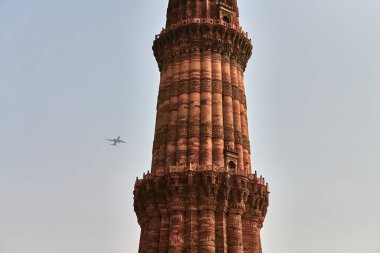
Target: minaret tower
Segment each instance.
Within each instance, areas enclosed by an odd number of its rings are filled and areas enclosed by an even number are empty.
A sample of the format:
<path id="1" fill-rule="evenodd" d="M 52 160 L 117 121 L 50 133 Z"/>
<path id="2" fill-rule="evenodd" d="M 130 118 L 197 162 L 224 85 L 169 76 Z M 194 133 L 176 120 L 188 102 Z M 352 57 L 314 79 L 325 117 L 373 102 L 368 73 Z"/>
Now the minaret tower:
<path id="1" fill-rule="evenodd" d="M 247 105 L 244 84 L 244 72 L 252 51 L 251 41 L 239 25 L 239 15 L 237 0 L 169 0 L 166 26 L 155 39 L 153 49 L 160 72 L 160 82 L 158 96 L 156 121 L 151 170 L 135 182 L 134 206 L 141 229 L 139 253 L 261 253 L 260 231 L 267 211 L 269 190 L 264 178 L 257 176 L 256 172 L 252 173 L 251 156 L 247 117 Z"/>

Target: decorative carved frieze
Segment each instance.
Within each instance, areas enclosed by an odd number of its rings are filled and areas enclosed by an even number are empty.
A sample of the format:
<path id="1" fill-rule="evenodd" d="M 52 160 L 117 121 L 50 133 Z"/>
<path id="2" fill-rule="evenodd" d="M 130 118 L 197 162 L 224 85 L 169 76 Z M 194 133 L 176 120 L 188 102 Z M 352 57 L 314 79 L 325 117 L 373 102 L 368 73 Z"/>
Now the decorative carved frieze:
<path id="1" fill-rule="evenodd" d="M 201 83 L 200 79 L 192 79 L 190 82 L 189 89 L 189 93 L 199 93 L 201 90 Z"/>
<path id="2" fill-rule="evenodd" d="M 244 149 L 250 150 L 250 143 L 248 137 L 246 135 L 242 135 L 242 144 Z"/>
<path id="3" fill-rule="evenodd" d="M 247 109 L 246 96 L 244 93 L 244 91 L 240 90 L 239 98 L 240 104 L 244 106 L 245 109 Z"/>
<path id="4" fill-rule="evenodd" d="M 240 131 L 235 130 L 234 133 L 235 143 L 238 144 L 242 145 L 243 141 L 242 143 L 242 135 Z"/>
<path id="5" fill-rule="evenodd" d="M 209 123 L 203 123 L 205 124 L 201 124 L 201 129 L 200 127 L 201 131 L 201 137 L 212 137 L 212 125 Z"/>
<path id="6" fill-rule="evenodd" d="M 188 135 L 189 133 L 189 138 L 195 137 L 199 137 L 200 135 L 200 127 L 199 123 L 191 122 L 189 124 L 189 130 Z"/>
<path id="7" fill-rule="evenodd" d="M 235 62 L 236 64 L 237 57 L 238 59 L 237 53 L 233 51 L 230 56 L 230 58 L 231 62 Z"/>
<path id="8" fill-rule="evenodd" d="M 258 230 L 257 226 L 253 223 L 250 221 L 247 220 L 242 222 L 242 227 L 244 231 L 250 231 L 248 232 L 252 231 L 256 232 L 256 230 Z"/>
<path id="9" fill-rule="evenodd" d="M 222 81 L 217 80 L 213 80 L 212 83 L 212 93 L 215 93 L 222 94 L 223 90 L 223 88 Z"/>
<path id="10" fill-rule="evenodd" d="M 232 96 L 233 100 L 240 100 L 240 92 L 238 87 L 234 85 L 232 85 Z"/>
<path id="11" fill-rule="evenodd" d="M 217 138 L 224 139 L 224 129 L 222 125 L 214 124 L 212 126 L 212 136 L 213 138 Z"/>
<path id="12" fill-rule="evenodd" d="M 222 52 L 223 54 L 226 58 L 230 56 L 233 51 L 232 44 L 231 42 L 226 42 L 228 43 L 224 43 Z"/>
<path id="13" fill-rule="evenodd" d="M 168 99 L 170 99 L 170 87 L 166 87 L 164 88 L 159 91 L 158 98 L 158 102 L 162 102 Z"/>
<path id="14" fill-rule="evenodd" d="M 212 83 L 210 79 L 202 79 L 201 82 L 201 92 L 212 92 Z"/>
<path id="15" fill-rule="evenodd" d="M 224 130 L 224 137 L 226 141 L 235 141 L 234 129 L 233 128 L 225 127 Z"/>
<path id="16" fill-rule="evenodd" d="M 223 96 L 231 96 L 232 98 L 232 84 L 227 82 L 224 82 L 223 85 Z"/>
<path id="17" fill-rule="evenodd" d="M 206 50 L 211 49 L 215 52 L 219 52 L 228 55 L 233 55 L 242 67 L 243 71 L 245 68 L 248 60 L 252 53 L 252 46 L 249 39 L 242 34 L 230 28 L 225 29 L 221 29 L 216 26 L 209 26 L 209 24 L 192 23 L 191 25 L 180 26 L 179 30 L 174 29 L 163 34 L 156 39 L 153 46 L 154 54 L 158 63 L 161 72 L 166 66 L 172 62 L 170 58 L 174 58 L 173 61 L 178 62 L 181 60 L 181 53 L 193 50 L 196 48 L 200 50 Z M 220 59 L 220 55 L 215 54 L 216 61 Z"/>
<path id="18" fill-rule="evenodd" d="M 134 193 L 134 208 L 140 224 L 144 229 L 166 231 L 162 229 L 191 227 L 190 223 L 201 221 L 213 226 L 209 227 L 205 226 L 199 227 L 199 236 L 192 238 L 194 243 L 206 242 L 215 223 L 223 221 L 223 213 L 215 211 L 224 209 L 228 214 L 226 224 L 230 232 L 228 239 L 229 247 L 242 246 L 241 232 L 253 231 L 259 233 L 258 229 L 262 227 L 269 203 L 268 190 L 262 179 L 258 179 L 256 174 L 247 176 L 243 175 L 231 175 L 223 171 L 211 170 L 191 171 L 191 164 L 180 169 L 168 172 L 164 177 L 154 178 L 149 173 L 142 179 L 136 181 Z M 183 234 L 179 237 L 173 238 L 166 233 L 158 233 L 162 236 L 155 238 L 162 249 L 166 249 L 164 243 L 189 242 L 192 237 L 187 237 Z M 198 207 L 198 215 L 191 216 L 197 220 L 187 219 L 186 210 L 193 211 Z M 223 239 L 217 233 L 212 235 L 212 241 L 219 241 Z M 157 246 L 148 240 L 146 245 Z M 210 247 L 216 247 L 216 243 L 209 243 Z M 157 221 L 158 213 L 162 218 Z M 148 233 L 153 236 L 156 233 Z M 190 205 L 189 199 L 193 200 Z"/>

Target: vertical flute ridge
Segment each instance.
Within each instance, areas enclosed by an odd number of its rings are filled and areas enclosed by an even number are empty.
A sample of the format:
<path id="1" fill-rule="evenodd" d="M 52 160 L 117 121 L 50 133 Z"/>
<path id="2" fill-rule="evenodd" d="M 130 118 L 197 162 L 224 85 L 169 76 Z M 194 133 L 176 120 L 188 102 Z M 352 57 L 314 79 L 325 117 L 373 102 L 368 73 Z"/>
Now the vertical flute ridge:
<path id="1" fill-rule="evenodd" d="M 238 65 L 238 76 L 239 92 L 238 97 L 240 105 L 241 128 L 242 138 L 242 143 L 244 155 L 244 171 L 250 174 L 251 170 L 250 149 L 250 145 L 248 133 L 248 126 L 247 117 L 245 92 L 244 83 L 244 73 L 241 66 L 242 65 Z"/>
<path id="2" fill-rule="evenodd" d="M 170 166 L 176 164 L 177 135 L 178 115 L 178 96 L 180 76 L 180 53 L 174 55 L 173 68 L 173 75 L 170 94 L 171 99 L 170 104 L 170 113 L 168 129 L 167 138 L 167 147 L 166 154 L 167 152 L 166 161 L 166 166 Z"/>
<path id="3" fill-rule="evenodd" d="M 188 156 L 189 154 L 188 162 L 192 164 L 199 164 L 200 160 L 199 158 L 200 146 L 200 124 L 201 104 L 200 106 L 201 100 L 200 92 L 201 80 L 201 53 L 199 49 L 193 48 L 190 54 L 190 82 L 189 91 L 190 95 L 189 108 L 189 127 Z"/>
<path id="4" fill-rule="evenodd" d="M 222 75 L 221 54 L 219 50 L 214 50 L 212 53 L 212 138 L 212 145 L 213 153 L 212 155 L 214 164 L 220 167 L 224 167 L 224 138 L 223 115 L 223 103 L 222 94 L 223 90 L 222 81 Z"/>
<path id="5" fill-rule="evenodd" d="M 164 73 L 161 73 L 160 78 L 160 82 L 158 95 L 157 106 L 155 129 L 155 134 L 153 143 L 152 154 L 152 162 L 151 169 L 154 174 L 157 170 L 159 166 L 159 155 L 161 139 L 162 129 L 161 130 L 162 124 L 162 120 L 161 116 L 163 112 L 163 100 L 162 96 L 164 88 L 164 83 L 163 85 L 164 79 Z"/>
<path id="6" fill-rule="evenodd" d="M 189 83 L 190 65 L 189 50 L 184 50 L 181 54 L 181 58 L 180 77 L 178 93 L 179 94 L 178 111 L 177 137 L 176 163 L 180 164 L 187 164 L 187 158 L 188 136 L 188 131 L 189 99 L 189 91 L 188 93 Z"/>
<path id="7" fill-rule="evenodd" d="M 208 166 L 212 165 L 212 83 L 212 71 L 211 54 L 211 50 L 207 49 L 202 51 L 201 66 L 201 124 L 200 129 L 201 141 L 200 160 L 200 164 Z"/>
<path id="8" fill-rule="evenodd" d="M 237 150 L 238 156 L 238 170 L 243 169 L 244 167 L 244 152 L 242 144 L 242 130 L 240 110 L 241 104 L 240 106 L 239 95 L 239 84 L 237 68 L 237 63 L 236 58 L 234 55 L 231 59 L 231 70 L 232 92 L 233 106 L 234 128 L 234 137 L 235 149 Z"/>
<path id="9" fill-rule="evenodd" d="M 235 149 L 234 136 L 234 130 L 233 111 L 232 88 L 231 80 L 230 57 L 228 53 L 224 53 L 222 57 L 222 70 L 223 100 L 223 118 L 225 147 L 232 148 L 230 149 Z"/>

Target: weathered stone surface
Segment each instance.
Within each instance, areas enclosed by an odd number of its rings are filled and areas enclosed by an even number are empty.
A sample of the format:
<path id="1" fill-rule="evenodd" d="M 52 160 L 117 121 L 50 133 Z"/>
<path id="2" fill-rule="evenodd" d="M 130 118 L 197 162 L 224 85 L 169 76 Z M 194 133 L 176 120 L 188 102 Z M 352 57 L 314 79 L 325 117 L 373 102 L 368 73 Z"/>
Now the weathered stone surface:
<path id="1" fill-rule="evenodd" d="M 251 155 L 247 115 L 247 102 L 244 83 L 244 72 L 248 61 L 252 53 L 252 44 L 246 33 L 240 28 L 237 0 L 223 0 L 219 1 L 203 0 L 169 0 L 166 26 L 154 41 L 153 50 L 161 74 L 158 94 L 156 122 L 152 153 L 152 170 L 136 181 L 134 193 L 134 207 L 141 229 L 139 253 L 262 253 L 260 235 L 269 202 L 268 195 L 268 186 L 262 177 L 258 178 L 256 173 L 252 175 L 251 162 Z"/>
<path id="2" fill-rule="evenodd" d="M 260 230 L 263 224 L 269 202 L 268 195 L 268 187 L 262 178 L 258 178 L 256 174 L 252 175 L 233 175 L 217 168 L 203 168 L 199 167 L 194 170 L 185 170 L 181 172 L 169 172 L 161 177 L 155 177 L 151 174 L 147 174 L 143 179 L 136 181 L 134 195 L 134 207 L 141 229 L 140 252 L 224 252 L 227 248 L 229 252 L 261 252 L 260 239 Z"/>

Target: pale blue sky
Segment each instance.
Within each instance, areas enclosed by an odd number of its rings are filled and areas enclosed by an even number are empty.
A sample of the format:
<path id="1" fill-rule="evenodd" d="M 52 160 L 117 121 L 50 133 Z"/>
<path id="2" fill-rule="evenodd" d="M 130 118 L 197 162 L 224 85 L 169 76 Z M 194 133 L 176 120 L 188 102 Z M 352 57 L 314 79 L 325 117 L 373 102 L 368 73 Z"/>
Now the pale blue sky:
<path id="1" fill-rule="evenodd" d="M 150 168 L 159 73 L 151 49 L 153 37 L 164 27 L 167 1 L 129 0 L 0 0 L 0 253 L 122 253 L 137 252 L 139 231 L 133 208 L 132 191 L 135 178 Z M 249 120 L 254 167 L 267 178 L 271 187 L 271 202 L 262 235 L 264 253 L 359 253 L 380 253 L 380 132 L 380 0 L 239 0 L 242 27 L 250 34 L 254 44 L 254 53 L 246 72 Z M 103 139 L 118 136 L 124 137 L 128 143 L 117 147 L 111 146 Z"/>

